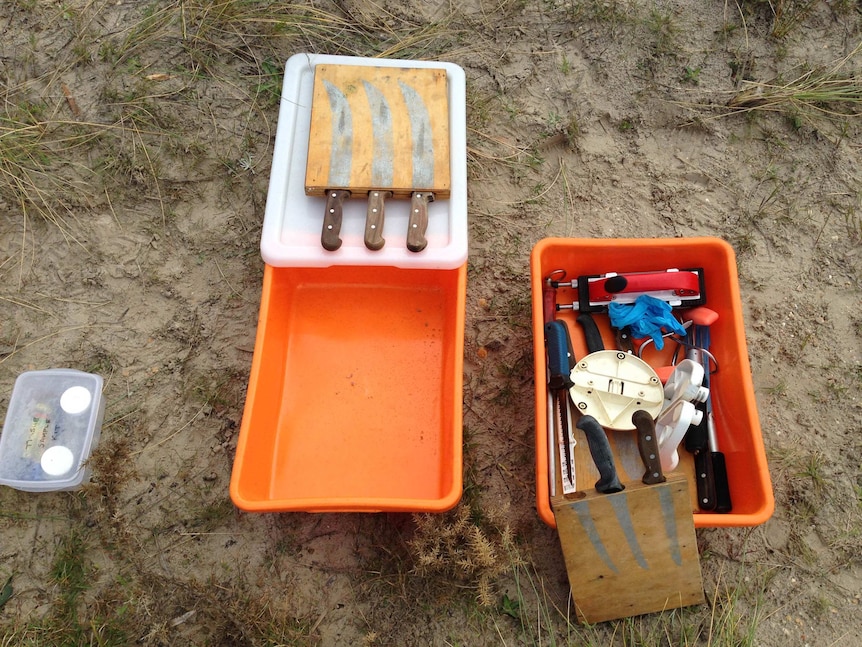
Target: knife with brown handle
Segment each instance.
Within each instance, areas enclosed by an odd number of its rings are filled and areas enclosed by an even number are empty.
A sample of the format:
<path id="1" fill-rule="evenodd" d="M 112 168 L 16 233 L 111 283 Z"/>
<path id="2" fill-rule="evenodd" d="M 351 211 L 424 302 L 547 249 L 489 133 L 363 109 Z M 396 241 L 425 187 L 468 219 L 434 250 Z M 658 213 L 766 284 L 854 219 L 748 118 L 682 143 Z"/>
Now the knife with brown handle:
<path id="1" fill-rule="evenodd" d="M 369 192 L 365 229 L 364 241 L 367 248 L 374 251 L 381 249 L 385 243 L 383 236 L 383 228 L 385 216 L 385 200 L 392 196 L 392 191 L 373 190 Z"/>
<path id="2" fill-rule="evenodd" d="M 408 223 L 407 244 L 407 248 L 413 252 L 421 252 L 427 245 L 426 233 L 428 221 L 428 204 L 434 200 L 434 194 L 431 192 L 413 192 L 411 198 L 411 203 L 410 214 Z"/>
<path id="3" fill-rule="evenodd" d="M 331 251 L 335 251 L 339 249 L 342 243 L 340 236 L 340 232 L 342 224 L 343 203 L 345 199 L 350 198 L 351 192 L 346 190 L 328 190 L 326 194 L 327 197 L 321 237 L 321 243 L 324 249 Z"/>
<path id="4" fill-rule="evenodd" d="M 662 472 L 658 441 L 656 436 L 655 421 L 649 413 L 643 410 L 636 410 L 632 416 L 632 421 L 637 430 L 638 438 L 638 449 L 646 470 L 642 479 L 644 484 L 655 484 L 665 482 L 666 478 Z"/>
<path id="5" fill-rule="evenodd" d="M 700 362 L 704 367 L 705 374 L 703 386 L 711 391 L 705 402 L 695 405 L 704 412 L 701 422 L 697 427 L 692 426 L 686 434 L 685 445 L 687 450 L 694 453 L 696 483 L 700 510 L 724 513 L 732 511 L 732 506 L 725 455 L 719 450 L 712 410 L 713 406 L 713 396 L 710 383 L 711 366 L 707 352 L 710 345 L 709 325 L 695 324 L 692 328 L 693 345 L 686 354 L 687 358 Z"/>

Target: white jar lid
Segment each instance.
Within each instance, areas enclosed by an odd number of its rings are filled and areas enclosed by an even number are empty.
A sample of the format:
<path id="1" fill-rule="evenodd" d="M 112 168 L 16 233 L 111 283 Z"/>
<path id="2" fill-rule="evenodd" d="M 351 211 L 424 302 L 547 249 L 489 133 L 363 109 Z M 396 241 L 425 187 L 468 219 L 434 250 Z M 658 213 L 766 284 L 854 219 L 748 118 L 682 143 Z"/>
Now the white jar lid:
<path id="1" fill-rule="evenodd" d="M 61 396 L 60 401 L 61 408 L 67 413 L 72 414 L 77 414 L 83 412 L 89 407 L 92 400 L 91 392 L 85 387 L 81 386 L 74 386 L 65 390 Z"/>
<path id="2" fill-rule="evenodd" d="M 41 461 L 41 467 L 48 475 L 58 477 L 63 475 L 71 470 L 74 462 L 74 456 L 72 451 L 67 447 L 58 445 L 49 448 L 42 454 Z"/>

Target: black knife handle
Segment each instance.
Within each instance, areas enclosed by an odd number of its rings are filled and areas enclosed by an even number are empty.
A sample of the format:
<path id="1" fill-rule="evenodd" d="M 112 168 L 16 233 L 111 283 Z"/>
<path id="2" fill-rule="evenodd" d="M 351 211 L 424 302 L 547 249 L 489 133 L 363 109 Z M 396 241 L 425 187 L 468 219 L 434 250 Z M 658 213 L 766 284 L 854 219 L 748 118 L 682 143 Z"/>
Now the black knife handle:
<path id="1" fill-rule="evenodd" d="M 666 478 L 662 472 L 658 441 L 656 435 L 655 422 L 651 414 L 643 410 L 636 410 L 632 416 L 632 422 L 637 430 L 637 440 L 639 453 L 646 469 L 641 482 L 648 484 L 655 484 L 665 482 Z"/>
<path id="2" fill-rule="evenodd" d="M 698 507 L 704 511 L 714 511 L 716 507 L 715 482 L 713 471 L 713 464 L 711 453 L 707 450 L 703 450 L 695 454 L 694 458 L 696 487 L 697 491 Z"/>
<path id="3" fill-rule="evenodd" d="M 351 192 L 346 190 L 328 190 L 322 231 L 321 236 L 321 243 L 324 249 L 332 251 L 339 249 L 342 243 L 340 236 L 340 232 L 342 223 L 342 211 L 343 201 L 351 196 Z"/>
<path id="4" fill-rule="evenodd" d="M 729 482 L 724 454 L 720 452 L 711 452 L 713 474 L 715 493 L 715 512 L 720 513 L 727 513 L 732 510 L 732 506 L 729 487 Z"/>
<path id="5" fill-rule="evenodd" d="M 705 403 L 695 403 L 696 409 L 702 412 L 701 422 L 697 425 L 690 426 L 685 435 L 684 440 L 685 449 L 689 452 L 694 454 L 708 450 L 708 418 Z"/>
<path id="6" fill-rule="evenodd" d="M 564 321 L 556 320 L 545 324 L 544 328 L 548 356 L 549 376 L 549 388 L 553 391 L 571 388 L 573 384 L 570 376 L 571 371 L 568 353 L 568 330 Z"/>
<path id="7" fill-rule="evenodd" d="M 621 491 L 625 488 L 619 480 L 616 470 L 614 459 L 606 433 L 604 429 L 593 416 L 584 415 L 576 422 L 576 427 L 584 432 L 593 461 L 600 474 L 600 479 L 595 483 L 595 488 L 599 493 L 608 494 Z"/>
<path id="8" fill-rule="evenodd" d="M 579 311 L 583 313 L 588 313 L 592 311 L 590 300 L 589 285 L 589 276 L 579 276 L 577 280 L 578 306 Z"/>
<path id="9" fill-rule="evenodd" d="M 587 347 L 589 353 L 600 351 L 605 349 L 602 337 L 597 325 L 591 314 L 587 312 L 583 312 L 577 317 L 577 321 L 583 329 Z"/>

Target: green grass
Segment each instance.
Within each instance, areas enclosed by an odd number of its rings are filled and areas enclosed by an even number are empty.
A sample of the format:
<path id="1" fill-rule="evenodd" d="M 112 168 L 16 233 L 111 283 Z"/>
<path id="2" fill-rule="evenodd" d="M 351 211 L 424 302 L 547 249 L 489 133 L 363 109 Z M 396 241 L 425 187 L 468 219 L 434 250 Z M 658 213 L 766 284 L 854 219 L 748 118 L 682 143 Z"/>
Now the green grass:
<path id="1" fill-rule="evenodd" d="M 24 618 L 0 618 L 0 645 L 12 647 L 79 647 L 93 645 L 104 647 L 123 647 L 143 641 L 172 642 L 178 639 L 176 627 L 187 621 L 202 625 L 206 642 L 197 644 L 307 645 L 311 624 L 274 609 L 272 603 L 248 593 L 243 583 L 230 581 L 184 582 L 163 573 L 159 576 L 136 572 L 129 578 L 116 574 L 114 581 L 107 581 L 88 557 L 92 547 L 80 529 L 74 529 L 62 538 L 55 552 L 49 575 L 51 590 L 51 608 L 46 614 Z"/>
<path id="2" fill-rule="evenodd" d="M 89 577 L 94 574 L 88 572 L 89 568 L 83 559 L 87 548 L 81 532 L 73 530 L 70 534 L 63 538 L 57 550 L 50 574 L 51 579 L 58 585 L 60 593 L 56 599 L 57 611 L 59 615 L 65 618 L 71 618 L 75 615 L 78 599 L 89 587 Z"/>
<path id="3" fill-rule="evenodd" d="M 827 479 L 823 471 L 826 463 L 826 460 L 823 454 L 819 452 L 814 452 L 807 455 L 803 460 L 797 475 L 809 481 L 811 487 L 817 492 L 822 492 L 827 483 Z"/>
<path id="4" fill-rule="evenodd" d="M 816 6 L 820 4 L 820 0 L 777 0 L 771 6 L 774 13 L 774 20 L 770 35 L 776 39 L 783 39 L 799 28 L 807 17 Z"/>
<path id="5" fill-rule="evenodd" d="M 56 550 L 49 574 L 50 581 L 53 587 L 51 609 L 43 615 L 0 624 L 0 645 L 14 645 L 24 647 L 48 645 L 59 647 L 76 647 L 84 645 L 97 645 L 107 647 L 120 647 L 133 641 L 134 625 L 127 616 L 127 608 L 119 605 L 106 609 L 99 599 L 85 599 L 89 594 L 98 575 L 94 566 L 87 561 L 87 543 L 81 530 L 73 529 L 62 538 Z"/>
<path id="6" fill-rule="evenodd" d="M 675 55 L 679 50 L 679 46 L 677 41 L 680 29 L 676 23 L 672 9 L 660 9 L 657 7 L 652 7 L 646 18 L 646 26 L 653 38 L 653 50 L 656 55 Z"/>
<path id="7" fill-rule="evenodd" d="M 518 623 L 520 644 L 528 645 L 602 647 L 666 647 L 670 645 L 682 647 L 757 647 L 757 628 L 764 616 L 765 595 L 773 572 L 756 564 L 741 565 L 732 582 L 720 571 L 714 584 L 707 583 L 707 604 L 615 620 L 594 625 L 576 623 L 570 599 L 564 609 L 551 602 L 544 583 L 530 564 L 522 561 L 518 566 L 513 566 L 510 575 L 514 590 L 512 595 L 501 596 L 497 609 L 498 614 L 514 619 Z"/>
<path id="8" fill-rule="evenodd" d="M 0 587 L 0 609 L 9 601 L 14 593 L 14 588 L 12 582 L 15 575 L 9 575 L 6 579 L 2 587 Z"/>
<path id="9" fill-rule="evenodd" d="M 259 99 L 261 107 L 265 109 L 274 107 L 278 104 L 281 94 L 283 79 L 283 70 L 281 66 L 276 64 L 272 59 L 267 59 L 261 62 L 260 77 L 256 87 L 256 94 Z"/>
<path id="10" fill-rule="evenodd" d="M 796 124 L 813 123 L 817 118 L 839 122 L 862 115 L 862 75 L 854 68 L 858 57 L 862 52 L 862 44 L 858 46 L 847 55 L 827 65 L 806 69 L 787 80 L 779 78 L 766 82 L 743 82 L 743 90 L 733 95 L 726 105 L 734 112 L 757 111 L 776 112 L 788 115 Z"/>
<path id="11" fill-rule="evenodd" d="M 70 174 L 65 174 L 60 170 L 69 163 L 62 164 L 58 161 L 64 156 L 68 159 L 81 147 L 88 145 L 97 137 L 97 131 L 87 125 L 46 119 L 47 107 L 18 97 L 18 103 L 5 105 L 0 116 L 0 198 L 9 203 L 26 220 L 41 218 L 50 221 L 62 231 L 67 240 L 77 241 L 75 214 L 66 206 L 80 185 Z M 85 176 L 89 175 L 85 168 L 75 164 L 75 171 Z"/>

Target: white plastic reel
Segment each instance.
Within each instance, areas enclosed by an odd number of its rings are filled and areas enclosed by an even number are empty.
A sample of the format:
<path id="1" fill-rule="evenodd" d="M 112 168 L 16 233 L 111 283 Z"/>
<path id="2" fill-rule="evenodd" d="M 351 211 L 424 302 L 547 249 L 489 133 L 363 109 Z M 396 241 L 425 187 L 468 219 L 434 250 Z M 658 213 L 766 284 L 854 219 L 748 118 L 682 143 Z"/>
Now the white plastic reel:
<path id="1" fill-rule="evenodd" d="M 682 400 L 690 402 L 705 402 L 709 395 L 709 389 L 702 386 L 705 376 L 704 367 L 694 360 L 684 359 L 678 363 L 664 386 L 665 409 L 670 407 L 677 400 Z"/>
<path id="2" fill-rule="evenodd" d="M 697 409 L 693 403 L 682 400 L 678 400 L 663 411 L 656 420 L 656 436 L 658 440 L 661 464 L 663 472 L 670 472 L 677 467 L 679 460 L 677 448 L 682 441 L 690 425 L 699 425 L 703 418 L 703 412 Z"/>

